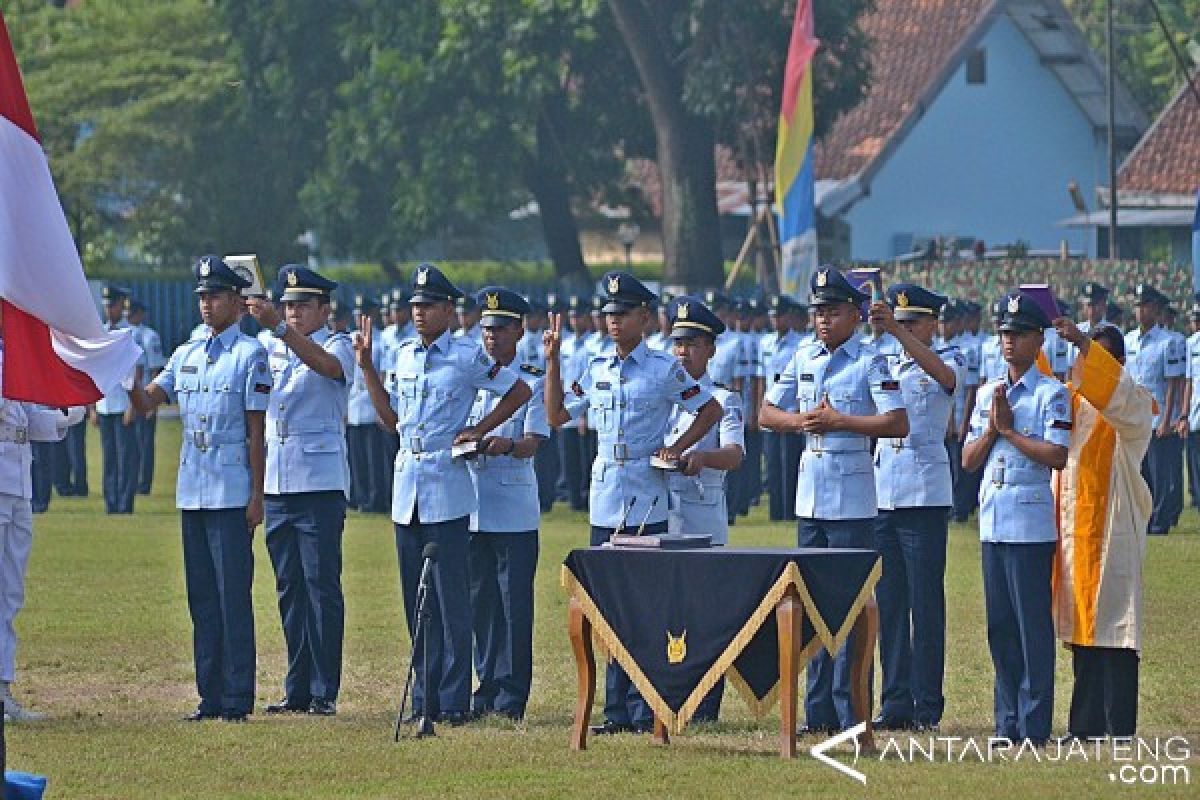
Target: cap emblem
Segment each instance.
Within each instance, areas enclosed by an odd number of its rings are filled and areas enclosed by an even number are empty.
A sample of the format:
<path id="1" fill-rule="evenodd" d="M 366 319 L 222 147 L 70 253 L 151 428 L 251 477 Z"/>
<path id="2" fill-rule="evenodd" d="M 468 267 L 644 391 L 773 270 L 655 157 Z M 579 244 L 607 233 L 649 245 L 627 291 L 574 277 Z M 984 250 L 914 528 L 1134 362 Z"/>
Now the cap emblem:
<path id="1" fill-rule="evenodd" d="M 619 276 L 613 275 L 608 279 L 607 288 L 609 294 L 617 294 L 620 290 L 620 281 Z"/>
<path id="2" fill-rule="evenodd" d="M 429 271 L 427 267 L 421 267 L 417 270 L 415 282 L 418 286 L 424 286 L 428 283 L 429 275 Z"/>
<path id="3" fill-rule="evenodd" d="M 689 304 L 683 303 L 678 306 L 677 311 L 677 319 L 688 319 L 689 315 Z"/>
<path id="4" fill-rule="evenodd" d="M 1020 306 L 1020 300 L 1019 296 L 1015 295 L 1008 299 L 1007 309 L 1008 313 L 1013 314 L 1018 313 Z"/>
<path id="5" fill-rule="evenodd" d="M 499 298 L 498 293 L 488 293 L 486 296 L 486 305 L 489 310 L 495 310 L 499 308 Z"/>
<path id="6" fill-rule="evenodd" d="M 906 292 L 902 291 L 897 294 L 896 299 L 897 306 L 901 308 L 907 308 L 910 302 Z"/>
<path id="7" fill-rule="evenodd" d="M 817 273 L 816 280 L 816 285 L 819 287 L 825 287 L 828 282 L 828 270 L 821 270 Z"/>
<path id="8" fill-rule="evenodd" d="M 287 275 L 287 282 L 289 286 L 295 287 L 298 283 L 298 277 L 296 271 L 289 271 Z"/>
<path id="9" fill-rule="evenodd" d="M 211 271 L 211 264 L 210 259 L 204 257 L 199 266 L 199 273 L 200 277 L 204 278 L 208 277 Z"/>

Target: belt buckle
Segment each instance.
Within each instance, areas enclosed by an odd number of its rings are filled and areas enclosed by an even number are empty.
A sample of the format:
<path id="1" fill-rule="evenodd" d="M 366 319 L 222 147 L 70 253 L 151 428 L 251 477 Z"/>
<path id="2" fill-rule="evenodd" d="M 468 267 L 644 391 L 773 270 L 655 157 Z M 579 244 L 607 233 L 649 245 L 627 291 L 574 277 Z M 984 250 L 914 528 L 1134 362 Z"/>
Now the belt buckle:
<path id="1" fill-rule="evenodd" d="M 613 450 L 614 460 L 620 461 L 624 461 L 628 460 L 628 446 L 624 443 L 617 443 L 613 445 Z"/>
<path id="2" fill-rule="evenodd" d="M 28 442 L 28 429 L 23 427 L 15 428 L 14 435 L 14 441 L 18 444 L 24 444 Z"/>
<path id="3" fill-rule="evenodd" d="M 193 431 L 192 435 L 193 445 L 202 452 L 206 452 L 209 447 L 207 432 L 197 430 L 199 431 Z"/>
<path id="4" fill-rule="evenodd" d="M 819 458 L 823 456 L 823 452 L 821 446 L 821 436 L 818 434 L 813 434 L 811 438 L 814 440 L 813 445 L 811 449 L 815 456 Z"/>
<path id="5" fill-rule="evenodd" d="M 893 444 L 894 450 L 898 453 L 902 449 L 903 445 L 903 439 L 897 438 L 893 440 Z"/>

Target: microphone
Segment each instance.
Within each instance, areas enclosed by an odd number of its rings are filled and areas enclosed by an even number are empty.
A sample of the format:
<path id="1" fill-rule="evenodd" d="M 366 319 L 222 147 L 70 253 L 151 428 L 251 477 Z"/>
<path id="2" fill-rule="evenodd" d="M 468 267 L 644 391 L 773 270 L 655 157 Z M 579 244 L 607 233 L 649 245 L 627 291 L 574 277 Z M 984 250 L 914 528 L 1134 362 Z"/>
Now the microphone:
<path id="1" fill-rule="evenodd" d="M 430 542 L 425 545 L 422 552 L 423 565 L 419 580 L 419 591 L 423 591 L 427 589 L 432 572 L 433 566 L 437 562 L 438 546 L 437 542 Z"/>
<path id="2" fill-rule="evenodd" d="M 637 500 L 636 496 L 630 497 L 630 499 L 619 521 L 618 526 L 614 529 L 614 533 L 622 533 L 625 529 L 628 516 Z"/>
<path id="3" fill-rule="evenodd" d="M 641 536 L 647 523 L 648 518 L 656 506 L 659 498 L 657 494 L 649 507 L 636 533 L 637 536 Z"/>

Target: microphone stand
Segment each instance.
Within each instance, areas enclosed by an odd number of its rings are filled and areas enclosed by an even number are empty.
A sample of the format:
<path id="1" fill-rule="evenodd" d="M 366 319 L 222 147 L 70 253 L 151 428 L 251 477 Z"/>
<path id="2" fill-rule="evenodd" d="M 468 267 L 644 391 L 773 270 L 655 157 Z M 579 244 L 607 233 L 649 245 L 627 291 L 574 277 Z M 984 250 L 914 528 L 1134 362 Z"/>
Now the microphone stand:
<path id="1" fill-rule="evenodd" d="M 428 631 L 429 615 L 426 607 L 428 595 L 428 584 L 434 558 L 426 556 L 418 588 L 415 633 L 411 643 L 409 662 L 401 704 L 394 723 L 394 741 L 398 742 L 415 671 L 415 655 L 419 645 L 422 653 L 421 678 L 427 695 L 429 691 L 428 674 Z M 422 715 L 417 721 L 416 739 L 436 736 L 432 718 L 422 709 Z M 430 700 L 426 696 L 426 704 Z"/>
<path id="2" fill-rule="evenodd" d="M 659 498 L 657 494 L 653 500 L 636 532 L 636 536 L 642 536 L 649 517 L 656 506 Z"/>
<path id="3" fill-rule="evenodd" d="M 630 513 L 637 500 L 636 496 L 632 496 L 628 504 L 627 504 L 617 527 L 613 531 L 610 537 L 623 533 L 626 527 L 627 520 Z"/>

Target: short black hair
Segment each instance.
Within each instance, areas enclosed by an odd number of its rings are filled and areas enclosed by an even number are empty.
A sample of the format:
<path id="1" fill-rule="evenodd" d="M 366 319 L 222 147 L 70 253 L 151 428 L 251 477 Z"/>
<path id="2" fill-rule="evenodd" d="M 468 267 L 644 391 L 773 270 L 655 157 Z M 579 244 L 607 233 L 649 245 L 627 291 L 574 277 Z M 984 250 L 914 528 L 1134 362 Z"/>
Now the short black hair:
<path id="1" fill-rule="evenodd" d="M 1090 334 L 1091 340 L 1100 344 L 1117 360 L 1125 359 L 1125 341 L 1118 328 L 1111 325 L 1103 325 Z"/>

